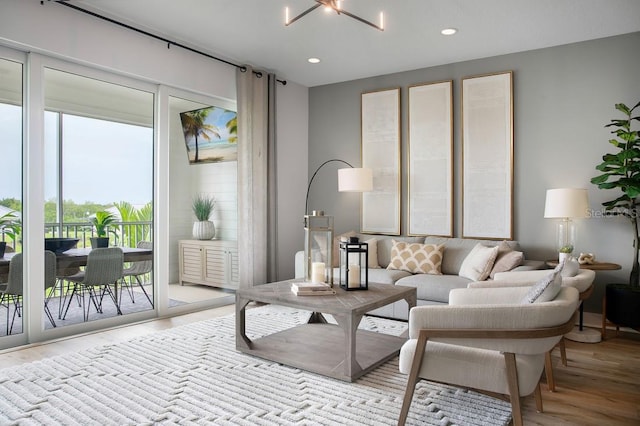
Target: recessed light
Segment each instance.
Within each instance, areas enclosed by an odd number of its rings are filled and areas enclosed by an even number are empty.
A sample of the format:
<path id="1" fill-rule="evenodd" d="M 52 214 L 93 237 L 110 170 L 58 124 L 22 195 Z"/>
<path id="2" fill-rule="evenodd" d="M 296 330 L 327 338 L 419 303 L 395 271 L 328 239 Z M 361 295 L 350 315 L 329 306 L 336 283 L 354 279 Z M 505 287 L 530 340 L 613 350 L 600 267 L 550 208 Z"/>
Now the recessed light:
<path id="1" fill-rule="evenodd" d="M 308 62 L 314 64 L 316 64 L 320 62 L 320 59 L 315 57 L 312 57 L 308 59 Z"/>
<path id="2" fill-rule="evenodd" d="M 444 35 L 452 35 L 456 34 L 458 30 L 455 28 L 446 28 L 442 30 L 441 29 L 441 34 Z"/>

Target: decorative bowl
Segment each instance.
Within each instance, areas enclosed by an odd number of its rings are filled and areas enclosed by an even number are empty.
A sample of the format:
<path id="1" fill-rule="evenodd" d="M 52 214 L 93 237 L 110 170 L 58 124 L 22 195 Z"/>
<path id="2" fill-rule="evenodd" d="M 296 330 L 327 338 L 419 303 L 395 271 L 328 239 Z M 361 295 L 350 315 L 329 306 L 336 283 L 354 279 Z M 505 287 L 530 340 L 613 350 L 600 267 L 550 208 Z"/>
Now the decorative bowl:
<path id="1" fill-rule="evenodd" d="M 63 253 L 68 250 L 74 248 L 77 244 L 80 239 L 72 238 L 45 238 L 45 250 L 49 250 L 54 252 L 55 254 L 59 254 Z"/>

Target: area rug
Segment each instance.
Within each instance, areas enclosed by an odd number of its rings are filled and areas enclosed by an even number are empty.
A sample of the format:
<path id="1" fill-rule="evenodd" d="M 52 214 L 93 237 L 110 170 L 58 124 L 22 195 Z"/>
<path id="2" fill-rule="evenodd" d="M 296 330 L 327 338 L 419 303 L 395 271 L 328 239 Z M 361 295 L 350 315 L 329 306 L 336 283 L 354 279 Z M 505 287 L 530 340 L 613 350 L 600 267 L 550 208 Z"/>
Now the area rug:
<path id="1" fill-rule="evenodd" d="M 33 425 L 171 425 L 175 424 L 270 425 L 392 425 L 397 423 L 407 378 L 399 372 L 396 357 L 353 383 L 343 382 L 237 352 L 235 348 L 235 318 L 231 315 L 187 325 L 151 334 L 128 341 L 50 358 L 12 368 L 0 370 L 0 424 Z M 500 400 L 448 386 L 421 381 L 416 389 L 407 425 L 506 425 L 510 420 L 510 404 Z M 247 310 L 247 335 L 254 338 L 306 322 L 310 312 L 275 306 L 264 306 Z M 406 328 L 406 323 L 366 316 L 360 327 L 399 336 Z"/>

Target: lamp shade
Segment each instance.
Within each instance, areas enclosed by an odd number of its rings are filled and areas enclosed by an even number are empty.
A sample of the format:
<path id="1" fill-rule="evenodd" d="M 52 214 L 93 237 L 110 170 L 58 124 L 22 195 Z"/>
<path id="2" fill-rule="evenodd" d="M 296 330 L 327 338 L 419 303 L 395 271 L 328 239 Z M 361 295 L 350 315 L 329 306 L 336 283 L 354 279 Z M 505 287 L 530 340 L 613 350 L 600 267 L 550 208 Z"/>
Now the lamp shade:
<path id="1" fill-rule="evenodd" d="M 373 179 L 372 170 L 368 168 L 344 168 L 338 170 L 338 192 L 367 192 L 372 190 L 373 186 Z"/>
<path id="2" fill-rule="evenodd" d="M 588 216 L 588 206 L 589 208 L 587 189 L 563 188 L 557 189 L 551 189 L 547 190 L 546 195 L 544 217 L 547 218 L 584 218 Z"/>

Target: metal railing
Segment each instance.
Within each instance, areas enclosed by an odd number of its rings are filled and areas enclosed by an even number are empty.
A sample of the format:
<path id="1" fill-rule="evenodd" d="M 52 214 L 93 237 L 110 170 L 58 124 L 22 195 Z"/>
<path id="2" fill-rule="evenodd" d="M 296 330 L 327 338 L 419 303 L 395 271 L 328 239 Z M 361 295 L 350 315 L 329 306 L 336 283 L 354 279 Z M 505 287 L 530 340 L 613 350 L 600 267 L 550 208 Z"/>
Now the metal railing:
<path id="1" fill-rule="evenodd" d="M 145 221 L 143 222 L 116 222 L 108 227 L 109 246 L 136 247 L 139 241 L 152 241 L 152 221 Z M 79 239 L 77 248 L 91 247 L 90 238 L 97 236 L 93 227 L 85 222 L 68 222 L 61 225 L 56 223 L 49 223 L 45 224 L 45 237 L 70 238 L 75 238 Z"/>

